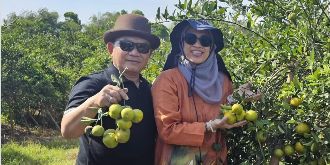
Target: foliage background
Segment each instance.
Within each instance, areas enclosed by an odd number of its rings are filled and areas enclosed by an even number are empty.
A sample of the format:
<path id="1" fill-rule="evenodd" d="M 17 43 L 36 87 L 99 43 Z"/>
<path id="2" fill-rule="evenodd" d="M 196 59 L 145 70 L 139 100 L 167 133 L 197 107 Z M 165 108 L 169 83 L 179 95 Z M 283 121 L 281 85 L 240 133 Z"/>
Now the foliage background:
<path id="1" fill-rule="evenodd" d="M 228 131 L 228 141 L 230 149 L 229 158 L 229 164 L 262 164 L 269 161 L 274 149 L 300 141 L 308 148 L 315 142 L 320 146 L 316 152 L 311 152 L 307 148 L 305 153 L 283 158 L 282 161 L 288 164 L 298 164 L 309 163 L 322 158 L 330 157 L 329 147 L 330 133 L 330 101 L 329 97 L 330 87 L 330 20 L 329 16 L 330 2 L 326 0 L 279 0 L 275 1 L 255 0 L 245 3 L 241 0 L 198 0 L 193 2 L 189 0 L 184 0 L 176 3 L 176 9 L 173 13 L 169 13 L 166 8 L 158 8 L 157 23 L 153 25 L 153 32 L 163 39 L 160 48 L 154 52 L 148 67 L 143 73 L 151 83 L 160 72 L 170 49 L 168 38 L 171 27 L 167 28 L 160 23 L 167 21 L 176 22 L 186 18 L 200 18 L 207 19 L 223 31 L 225 39 L 225 48 L 220 52 L 231 75 L 236 87 L 246 82 L 252 82 L 255 89 L 263 93 L 263 97 L 261 101 L 250 104 L 244 104 L 244 109 L 256 109 L 259 114 L 259 120 L 255 123 L 251 123 L 248 128 Z M 64 13 L 65 21 L 58 21 L 58 13 L 43 9 L 36 12 L 29 12 L 18 15 L 14 14 L 8 16 L 1 28 L 1 41 L 2 45 L 1 54 L 1 98 L 2 116 L 12 124 L 43 127 L 58 128 L 70 89 L 74 84 L 78 77 L 100 70 L 108 65 L 109 58 L 102 40 L 103 33 L 112 27 L 116 18 L 121 14 L 128 13 L 124 10 L 113 13 L 105 13 L 99 16 L 93 16 L 90 23 L 86 25 L 81 23 L 77 14 L 70 12 Z M 293 132 L 295 125 L 300 122 L 306 122 L 312 129 L 312 133 L 302 136 Z M 257 131 L 266 131 L 267 141 L 263 144 L 258 143 L 254 138 Z M 292 107 L 288 104 L 288 100 L 293 97 L 299 97 L 303 99 L 303 103 L 297 108 Z M 143 15 L 142 11 L 136 10 L 132 12 Z"/>

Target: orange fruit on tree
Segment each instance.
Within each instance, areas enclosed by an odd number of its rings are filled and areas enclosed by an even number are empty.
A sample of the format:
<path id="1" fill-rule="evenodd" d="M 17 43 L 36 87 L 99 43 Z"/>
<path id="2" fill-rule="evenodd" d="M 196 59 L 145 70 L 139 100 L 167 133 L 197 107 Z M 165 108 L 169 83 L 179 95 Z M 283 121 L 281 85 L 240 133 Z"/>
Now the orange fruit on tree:
<path id="1" fill-rule="evenodd" d="M 290 105 L 295 106 L 293 107 L 297 107 L 301 104 L 302 100 L 300 98 L 296 97 L 292 98 L 290 101 Z"/>
<path id="2" fill-rule="evenodd" d="M 295 127 L 295 131 L 299 134 L 310 133 L 310 128 L 307 124 L 302 122 L 303 123 L 297 123 L 299 124 Z"/>
<path id="3" fill-rule="evenodd" d="M 284 151 L 283 153 L 282 149 L 278 148 L 274 150 L 274 156 L 279 159 L 281 159 L 284 155 Z"/>
<path id="4" fill-rule="evenodd" d="M 245 114 L 245 118 L 248 122 L 249 121 L 255 122 L 256 121 L 258 117 L 258 113 L 256 111 L 252 110 L 248 110 Z"/>
<path id="5" fill-rule="evenodd" d="M 285 145 L 284 150 L 285 155 L 290 156 L 294 154 L 294 148 L 290 145 Z"/>
<path id="6" fill-rule="evenodd" d="M 303 153 L 305 150 L 305 148 L 301 142 L 296 142 L 294 147 L 296 152 L 299 153 Z"/>

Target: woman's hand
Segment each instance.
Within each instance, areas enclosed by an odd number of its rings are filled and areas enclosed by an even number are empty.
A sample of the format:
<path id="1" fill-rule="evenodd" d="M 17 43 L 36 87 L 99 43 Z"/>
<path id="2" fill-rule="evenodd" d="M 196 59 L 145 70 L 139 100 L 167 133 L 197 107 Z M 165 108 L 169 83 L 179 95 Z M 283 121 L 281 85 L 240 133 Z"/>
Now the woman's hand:
<path id="1" fill-rule="evenodd" d="M 221 118 L 223 119 L 215 119 L 211 121 L 210 120 L 210 125 L 211 125 L 213 129 L 230 129 L 236 127 L 241 127 L 245 125 L 246 123 L 247 125 L 247 121 L 245 120 L 232 124 L 228 124 L 227 121 L 228 118 L 226 117 Z"/>

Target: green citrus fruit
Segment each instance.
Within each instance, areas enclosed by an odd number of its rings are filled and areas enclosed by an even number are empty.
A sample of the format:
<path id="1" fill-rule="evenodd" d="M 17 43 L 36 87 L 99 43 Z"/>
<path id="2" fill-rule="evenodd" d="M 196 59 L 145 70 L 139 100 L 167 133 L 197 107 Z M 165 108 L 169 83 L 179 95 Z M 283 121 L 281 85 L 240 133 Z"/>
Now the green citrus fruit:
<path id="1" fill-rule="evenodd" d="M 274 156 L 279 159 L 280 159 L 284 156 L 284 152 L 280 149 L 278 148 L 274 150 Z"/>
<path id="2" fill-rule="evenodd" d="M 229 112 L 227 112 L 223 114 L 225 115 L 223 116 L 227 117 L 227 123 L 230 124 L 234 124 L 236 121 L 236 117 L 233 113 Z"/>
<path id="3" fill-rule="evenodd" d="M 299 134 L 310 133 L 310 127 L 305 123 L 300 123 L 295 127 L 295 131 Z"/>
<path id="4" fill-rule="evenodd" d="M 285 155 L 289 156 L 294 154 L 294 148 L 290 145 L 285 145 L 284 150 Z"/>
<path id="5" fill-rule="evenodd" d="M 125 143 L 129 140 L 130 136 L 130 130 L 128 129 L 126 130 L 120 129 L 116 131 L 116 135 L 115 137 L 117 142 L 120 143 Z"/>
<path id="6" fill-rule="evenodd" d="M 250 111 L 247 111 L 245 115 L 245 119 L 248 121 L 254 121 L 252 122 L 256 121 L 258 117 L 258 113 L 257 112 L 253 110 L 248 110 Z"/>
<path id="7" fill-rule="evenodd" d="M 134 113 L 132 109 L 133 108 L 125 108 L 121 111 L 121 115 L 122 119 L 123 119 L 127 121 L 131 121 L 134 117 Z"/>
<path id="8" fill-rule="evenodd" d="M 100 125 L 95 125 L 92 129 L 92 135 L 95 136 L 102 136 L 104 132 L 104 128 Z"/>
<path id="9" fill-rule="evenodd" d="M 246 112 L 244 110 L 240 113 L 242 114 L 236 115 L 237 121 L 241 121 L 244 120 Z"/>
<path id="10" fill-rule="evenodd" d="M 305 151 L 305 147 L 299 142 L 296 142 L 294 147 L 296 152 L 299 153 L 303 153 Z"/>
<path id="11" fill-rule="evenodd" d="M 103 136 L 105 136 L 110 133 L 114 133 L 116 131 L 113 129 L 108 129 L 104 131 Z"/>
<path id="12" fill-rule="evenodd" d="M 119 119 L 121 116 L 121 112 L 123 108 L 121 105 L 117 104 L 112 104 L 109 108 L 109 109 L 108 113 L 111 118 L 115 119 Z"/>
<path id="13" fill-rule="evenodd" d="M 240 115 L 241 114 L 243 110 L 243 106 L 240 104 L 237 103 L 233 105 L 232 108 L 232 112 L 236 114 L 236 115 Z"/>
<path id="14" fill-rule="evenodd" d="M 296 97 L 292 98 L 290 101 L 290 105 L 295 106 L 293 107 L 298 107 L 300 105 L 301 101 L 302 100 Z"/>
<path id="15" fill-rule="evenodd" d="M 116 140 L 116 134 L 114 133 L 110 133 L 106 135 L 105 135 L 102 140 L 105 146 L 109 148 L 115 148 L 118 144 L 118 142 Z"/>
<path id="16" fill-rule="evenodd" d="M 127 129 L 131 128 L 132 124 L 132 122 L 131 121 L 127 121 L 123 119 L 118 119 L 120 120 L 116 120 L 116 126 L 117 124 L 118 128 L 123 129 Z"/>
<path id="17" fill-rule="evenodd" d="M 266 134 L 264 133 L 266 132 L 260 131 L 258 132 L 257 132 L 256 136 L 256 140 L 261 143 L 265 142 L 267 138 Z"/>
<path id="18" fill-rule="evenodd" d="M 143 112 L 142 111 L 138 109 L 135 109 L 133 110 L 134 114 L 134 118 L 132 120 L 133 123 L 138 123 L 142 121 L 143 117 Z"/>

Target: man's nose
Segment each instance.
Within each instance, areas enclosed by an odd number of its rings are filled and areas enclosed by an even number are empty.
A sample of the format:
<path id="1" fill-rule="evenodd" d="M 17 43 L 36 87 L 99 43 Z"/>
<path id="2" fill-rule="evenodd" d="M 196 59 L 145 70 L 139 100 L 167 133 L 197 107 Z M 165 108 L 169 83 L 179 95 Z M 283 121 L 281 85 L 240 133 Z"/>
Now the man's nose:
<path id="1" fill-rule="evenodd" d="M 133 50 L 129 52 L 129 55 L 136 56 L 140 56 L 140 54 L 135 46 Z"/>

